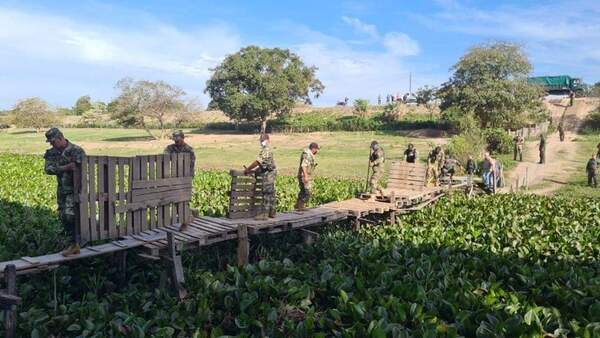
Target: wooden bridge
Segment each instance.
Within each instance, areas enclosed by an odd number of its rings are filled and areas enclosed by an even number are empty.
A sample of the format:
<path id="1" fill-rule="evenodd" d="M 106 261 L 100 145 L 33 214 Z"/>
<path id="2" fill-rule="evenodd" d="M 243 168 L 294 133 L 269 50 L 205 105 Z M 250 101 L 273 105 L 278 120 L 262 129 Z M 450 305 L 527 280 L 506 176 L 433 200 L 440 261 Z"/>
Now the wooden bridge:
<path id="1" fill-rule="evenodd" d="M 392 164 L 387 188 L 383 196 L 363 196 L 344 201 L 330 203 L 304 211 L 294 211 L 277 214 L 275 218 L 259 221 L 253 218 L 261 206 L 261 177 L 249 176 L 240 171 L 231 170 L 230 202 L 227 219 L 206 216 L 194 217 L 189 205 L 191 197 L 193 172 L 189 156 L 185 154 L 126 157 L 89 156 L 84 159 L 78 187 L 80 199 L 78 230 L 81 238 L 81 244 L 93 243 L 81 249 L 80 254 L 66 257 L 59 253 L 55 253 L 36 257 L 25 257 L 0 263 L 0 275 L 5 278 L 6 289 L 0 291 L 0 309 L 6 310 L 5 325 L 7 332 L 15 326 L 15 306 L 21 302 L 16 293 L 16 276 L 47 271 L 69 262 L 114 253 L 119 259 L 119 266 L 124 275 L 126 263 L 126 252 L 135 249 L 140 256 L 148 259 L 164 261 L 169 270 L 171 283 L 179 298 L 186 297 L 180 253 L 184 250 L 196 249 L 223 241 L 238 240 L 238 265 L 247 264 L 249 253 L 249 237 L 254 235 L 279 233 L 289 231 L 302 231 L 307 243 L 314 242 L 316 233 L 306 229 L 350 219 L 356 229 L 363 223 L 373 223 L 372 216 L 388 218 L 391 223 L 395 223 L 397 213 L 401 213 L 419 209 L 433 202 L 444 194 L 444 189 L 437 187 L 425 188 L 425 166 L 400 162 Z"/>

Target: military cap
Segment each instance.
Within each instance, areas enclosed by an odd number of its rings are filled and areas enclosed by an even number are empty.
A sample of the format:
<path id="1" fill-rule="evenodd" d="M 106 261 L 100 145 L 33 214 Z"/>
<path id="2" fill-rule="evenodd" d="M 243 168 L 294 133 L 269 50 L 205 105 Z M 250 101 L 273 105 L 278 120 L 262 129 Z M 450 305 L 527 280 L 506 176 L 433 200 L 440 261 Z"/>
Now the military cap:
<path id="1" fill-rule="evenodd" d="M 48 143 L 54 141 L 55 139 L 64 137 L 62 133 L 58 128 L 54 127 L 45 132 L 46 139 L 46 143 L 47 141 Z"/>
<path id="2" fill-rule="evenodd" d="M 177 130 L 173 132 L 172 135 L 173 138 L 179 137 L 184 138 L 185 136 L 182 130 Z"/>
<path id="3" fill-rule="evenodd" d="M 317 143 L 313 142 L 311 144 L 310 142 L 309 149 L 320 149 L 319 145 Z"/>

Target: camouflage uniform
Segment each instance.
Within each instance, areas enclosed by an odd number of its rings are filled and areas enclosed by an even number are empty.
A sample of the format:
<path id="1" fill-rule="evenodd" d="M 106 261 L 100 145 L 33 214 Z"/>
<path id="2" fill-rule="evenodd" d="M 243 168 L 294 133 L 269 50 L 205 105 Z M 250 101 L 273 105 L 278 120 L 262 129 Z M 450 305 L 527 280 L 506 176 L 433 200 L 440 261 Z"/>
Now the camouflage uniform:
<path id="1" fill-rule="evenodd" d="M 276 165 L 274 161 L 272 151 L 269 145 L 264 144 L 256 160 L 259 164 L 259 168 L 256 172 L 257 176 L 261 175 L 263 179 L 262 184 L 263 212 L 267 213 L 271 216 L 275 214 L 276 204 L 276 198 L 275 181 L 277 172 L 276 171 Z"/>
<path id="2" fill-rule="evenodd" d="M 378 147 L 377 150 L 372 151 L 370 156 L 369 163 L 372 169 L 372 174 L 369 181 L 370 193 L 376 192 L 381 190 L 382 188 L 380 181 L 384 173 L 384 166 L 385 158 L 383 149 L 380 147 Z"/>
<path id="3" fill-rule="evenodd" d="M 300 191 L 298 195 L 298 202 L 302 203 L 302 205 L 306 204 L 309 200 L 311 196 L 312 181 L 312 177 L 314 170 L 317 165 L 316 159 L 310 149 L 305 149 L 302 154 L 300 159 L 300 163 L 298 173 L 298 178 Z M 304 167 L 307 172 L 308 176 L 306 185 L 303 181 L 303 175 L 302 173 Z"/>
<path id="4" fill-rule="evenodd" d="M 44 167 L 46 174 L 57 176 L 57 196 L 58 208 L 61 222 L 67 233 L 70 235 L 72 243 L 79 243 L 80 239 L 79 232 L 77 228 L 77 222 L 79 202 L 77 196 L 78 193 L 75 188 L 74 175 L 74 171 L 62 171 L 60 167 L 74 162 L 80 170 L 85 153 L 83 149 L 67 141 L 67 146 L 62 152 L 54 148 L 48 149 L 44 155 L 45 163 Z"/>
<path id="5" fill-rule="evenodd" d="M 193 148 L 187 144 L 179 145 L 178 145 L 174 143 L 167 146 L 164 151 L 164 154 L 169 154 L 188 153 L 190 154 L 191 164 L 190 163 L 191 168 L 191 172 L 193 176 L 194 174 L 195 162 L 195 154 Z"/>
<path id="6" fill-rule="evenodd" d="M 522 136 L 518 135 L 514 138 L 514 160 L 516 161 L 518 156 L 520 162 L 521 161 L 522 161 L 523 154 L 523 150 L 524 140 Z"/>

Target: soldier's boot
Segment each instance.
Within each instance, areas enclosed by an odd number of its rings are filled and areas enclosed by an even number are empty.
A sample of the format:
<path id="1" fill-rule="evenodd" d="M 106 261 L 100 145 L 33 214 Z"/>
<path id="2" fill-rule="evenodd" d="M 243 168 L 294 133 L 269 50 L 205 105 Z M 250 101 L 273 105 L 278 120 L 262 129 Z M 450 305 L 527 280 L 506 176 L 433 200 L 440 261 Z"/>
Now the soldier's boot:
<path id="1" fill-rule="evenodd" d="M 272 207 L 269 211 L 268 216 L 270 218 L 275 218 L 276 216 L 276 210 L 273 208 Z"/>
<path id="2" fill-rule="evenodd" d="M 69 256 L 76 255 L 80 253 L 80 248 L 79 244 L 75 243 L 76 244 L 72 244 L 60 253 L 64 256 Z"/>
<path id="3" fill-rule="evenodd" d="M 268 213 L 266 211 L 262 210 L 254 217 L 254 220 L 259 220 L 261 221 L 268 220 Z"/>
<path id="4" fill-rule="evenodd" d="M 299 201 L 296 203 L 296 207 L 295 210 L 298 211 L 304 211 L 308 210 L 306 209 L 304 201 Z"/>

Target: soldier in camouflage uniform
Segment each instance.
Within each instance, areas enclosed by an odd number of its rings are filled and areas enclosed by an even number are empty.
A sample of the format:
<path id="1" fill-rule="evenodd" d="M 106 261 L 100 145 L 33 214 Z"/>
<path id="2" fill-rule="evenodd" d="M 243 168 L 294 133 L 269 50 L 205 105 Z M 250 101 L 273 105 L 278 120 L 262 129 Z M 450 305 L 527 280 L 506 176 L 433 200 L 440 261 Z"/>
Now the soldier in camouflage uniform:
<path id="1" fill-rule="evenodd" d="M 312 142 L 308 148 L 304 150 L 301 156 L 298 172 L 298 178 L 300 190 L 295 207 L 296 210 L 301 211 L 306 210 L 305 206 L 308 202 L 311 196 L 312 181 L 312 177 L 317 164 L 316 158 L 315 156 L 320 148 L 317 143 Z"/>
<path id="2" fill-rule="evenodd" d="M 270 146 L 270 136 L 267 134 L 262 134 L 260 138 L 261 150 L 257 158 L 245 171 L 246 175 L 253 173 L 258 176 L 262 176 L 262 195 L 263 203 L 262 208 L 255 218 L 258 220 L 265 220 L 269 218 L 275 218 L 276 214 L 276 198 L 275 181 L 277 172 L 276 171 L 276 165 L 273 158 L 273 153 Z"/>
<path id="3" fill-rule="evenodd" d="M 379 145 L 377 141 L 372 141 L 371 145 L 371 149 L 369 161 L 369 165 L 371 169 L 372 173 L 369 180 L 369 193 L 373 194 L 372 193 L 376 192 L 383 196 L 382 187 L 380 181 L 384 173 L 384 167 L 385 157 L 383 149 Z"/>
<path id="4" fill-rule="evenodd" d="M 194 149 L 185 142 L 185 136 L 182 130 L 177 130 L 172 133 L 172 138 L 174 143 L 167 146 L 164 151 L 164 154 L 190 153 L 191 164 L 190 162 L 192 176 L 194 175 L 195 163 L 195 156 Z"/>
<path id="5" fill-rule="evenodd" d="M 433 186 L 431 185 L 437 186 L 439 182 L 440 175 L 442 167 L 445 162 L 445 154 L 440 146 L 436 146 L 428 155 L 427 162 L 427 177 L 426 181 L 428 186 Z"/>
<path id="6" fill-rule="evenodd" d="M 79 214 L 79 205 L 77 188 L 78 184 L 81 166 L 85 153 L 83 149 L 67 140 L 59 129 L 52 128 L 45 133 L 46 141 L 52 145 L 52 148 L 47 150 L 44 156 L 45 162 L 44 170 L 46 174 L 57 176 L 57 196 L 58 208 L 61 222 L 65 230 L 70 236 L 70 246 L 61 253 L 66 256 L 80 254 L 80 248 L 79 244 L 80 240 L 79 230 L 77 227 L 77 218 Z"/>

